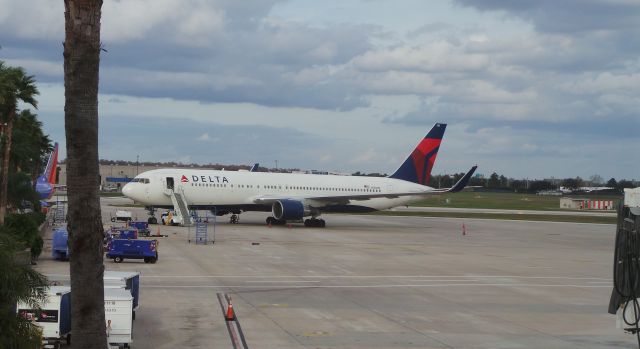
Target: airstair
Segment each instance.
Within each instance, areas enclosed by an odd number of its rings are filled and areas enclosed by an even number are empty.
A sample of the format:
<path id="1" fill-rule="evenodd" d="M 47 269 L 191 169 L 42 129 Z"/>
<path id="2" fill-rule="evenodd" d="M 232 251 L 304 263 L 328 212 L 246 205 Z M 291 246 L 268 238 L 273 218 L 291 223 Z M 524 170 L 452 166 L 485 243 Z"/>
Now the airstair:
<path id="1" fill-rule="evenodd" d="M 185 226 L 189 226 L 193 224 L 192 218 L 189 211 L 188 206 L 184 193 L 179 193 L 174 190 L 170 190 L 170 194 L 174 208 L 175 214 L 181 218 L 181 225 Z"/>
<path id="2" fill-rule="evenodd" d="M 54 223 L 59 224 L 65 223 L 66 221 L 65 203 L 60 201 L 57 201 L 54 213 Z"/>

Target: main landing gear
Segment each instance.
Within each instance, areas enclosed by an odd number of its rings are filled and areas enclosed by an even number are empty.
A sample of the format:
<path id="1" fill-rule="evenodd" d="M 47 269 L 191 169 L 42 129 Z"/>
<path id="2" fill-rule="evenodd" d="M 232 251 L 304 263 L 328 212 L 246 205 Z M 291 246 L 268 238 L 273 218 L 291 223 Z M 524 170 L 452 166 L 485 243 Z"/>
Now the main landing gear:
<path id="1" fill-rule="evenodd" d="M 271 217 L 267 217 L 266 221 L 267 225 L 284 225 L 286 224 L 286 220 L 281 220 L 275 218 L 275 217 L 269 216 Z"/>
<path id="2" fill-rule="evenodd" d="M 326 225 L 324 220 L 322 219 L 313 218 L 309 219 L 306 219 L 304 222 L 305 227 L 317 227 L 324 228 L 325 226 Z"/>
<path id="3" fill-rule="evenodd" d="M 323 219 L 312 218 L 310 219 L 306 219 L 304 222 L 305 227 L 316 227 L 323 228 L 327 225 Z M 280 220 L 270 216 L 266 219 L 266 223 L 269 225 L 284 225 L 287 223 L 286 220 Z"/>

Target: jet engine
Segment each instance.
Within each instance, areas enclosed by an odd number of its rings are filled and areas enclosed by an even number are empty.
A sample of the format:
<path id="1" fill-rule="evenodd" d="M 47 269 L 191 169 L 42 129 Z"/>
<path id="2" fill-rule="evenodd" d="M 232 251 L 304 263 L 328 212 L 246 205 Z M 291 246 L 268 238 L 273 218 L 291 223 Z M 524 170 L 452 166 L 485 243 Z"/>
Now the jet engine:
<path id="1" fill-rule="evenodd" d="M 278 220 L 289 221 L 297 221 L 302 220 L 304 216 L 310 216 L 310 211 L 301 201 L 290 199 L 282 199 L 274 202 L 272 206 L 272 211 L 273 217 Z"/>

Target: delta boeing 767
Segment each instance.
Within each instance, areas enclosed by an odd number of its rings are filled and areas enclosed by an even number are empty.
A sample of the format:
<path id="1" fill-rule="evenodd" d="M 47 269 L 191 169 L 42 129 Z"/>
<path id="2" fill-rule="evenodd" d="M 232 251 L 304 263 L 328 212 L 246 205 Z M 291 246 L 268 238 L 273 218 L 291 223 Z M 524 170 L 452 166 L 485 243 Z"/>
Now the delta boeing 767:
<path id="1" fill-rule="evenodd" d="M 289 222 L 304 222 L 305 226 L 324 227 L 326 221 L 317 218 L 323 213 L 342 212 L 371 212 L 405 205 L 429 195 L 458 192 L 467 185 L 477 166 L 473 166 L 452 188 L 437 189 L 427 186 L 447 124 L 437 123 L 418 144 L 411 154 L 391 176 L 383 177 L 325 175 L 184 169 L 158 169 L 141 173 L 123 187 L 123 194 L 136 202 L 144 204 L 152 215 L 156 208 L 174 208 L 179 219 L 190 220 L 189 210 L 210 210 L 217 215 L 236 214 L 247 211 L 260 211 L 273 213 L 266 220 L 267 224 L 285 224 Z M 156 217 L 151 216 L 148 223 L 157 223 Z"/>

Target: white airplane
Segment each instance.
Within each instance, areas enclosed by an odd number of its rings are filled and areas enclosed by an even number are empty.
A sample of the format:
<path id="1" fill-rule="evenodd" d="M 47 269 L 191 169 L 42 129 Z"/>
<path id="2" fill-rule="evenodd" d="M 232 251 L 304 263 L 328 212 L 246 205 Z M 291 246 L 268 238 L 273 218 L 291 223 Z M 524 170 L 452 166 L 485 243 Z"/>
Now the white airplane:
<path id="1" fill-rule="evenodd" d="M 305 226 L 325 227 L 325 220 L 316 218 L 324 213 L 339 212 L 370 212 L 405 205 L 429 195 L 460 191 L 467 185 L 477 166 L 473 166 L 452 188 L 437 189 L 427 186 L 446 125 L 437 123 L 421 141 L 400 167 L 389 177 L 380 177 L 325 175 L 184 169 L 158 169 L 141 173 L 123 188 L 123 194 L 136 202 L 144 204 L 150 212 L 149 223 L 157 223 L 153 213 L 156 208 L 176 209 L 179 216 L 189 218 L 188 210 L 210 210 L 216 215 L 237 214 L 247 211 L 260 211 L 273 213 L 266 220 L 268 224 L 285 224 L 289 222 L 302 222 L 305 217 L 312 217 L 303 221 Z"/>

